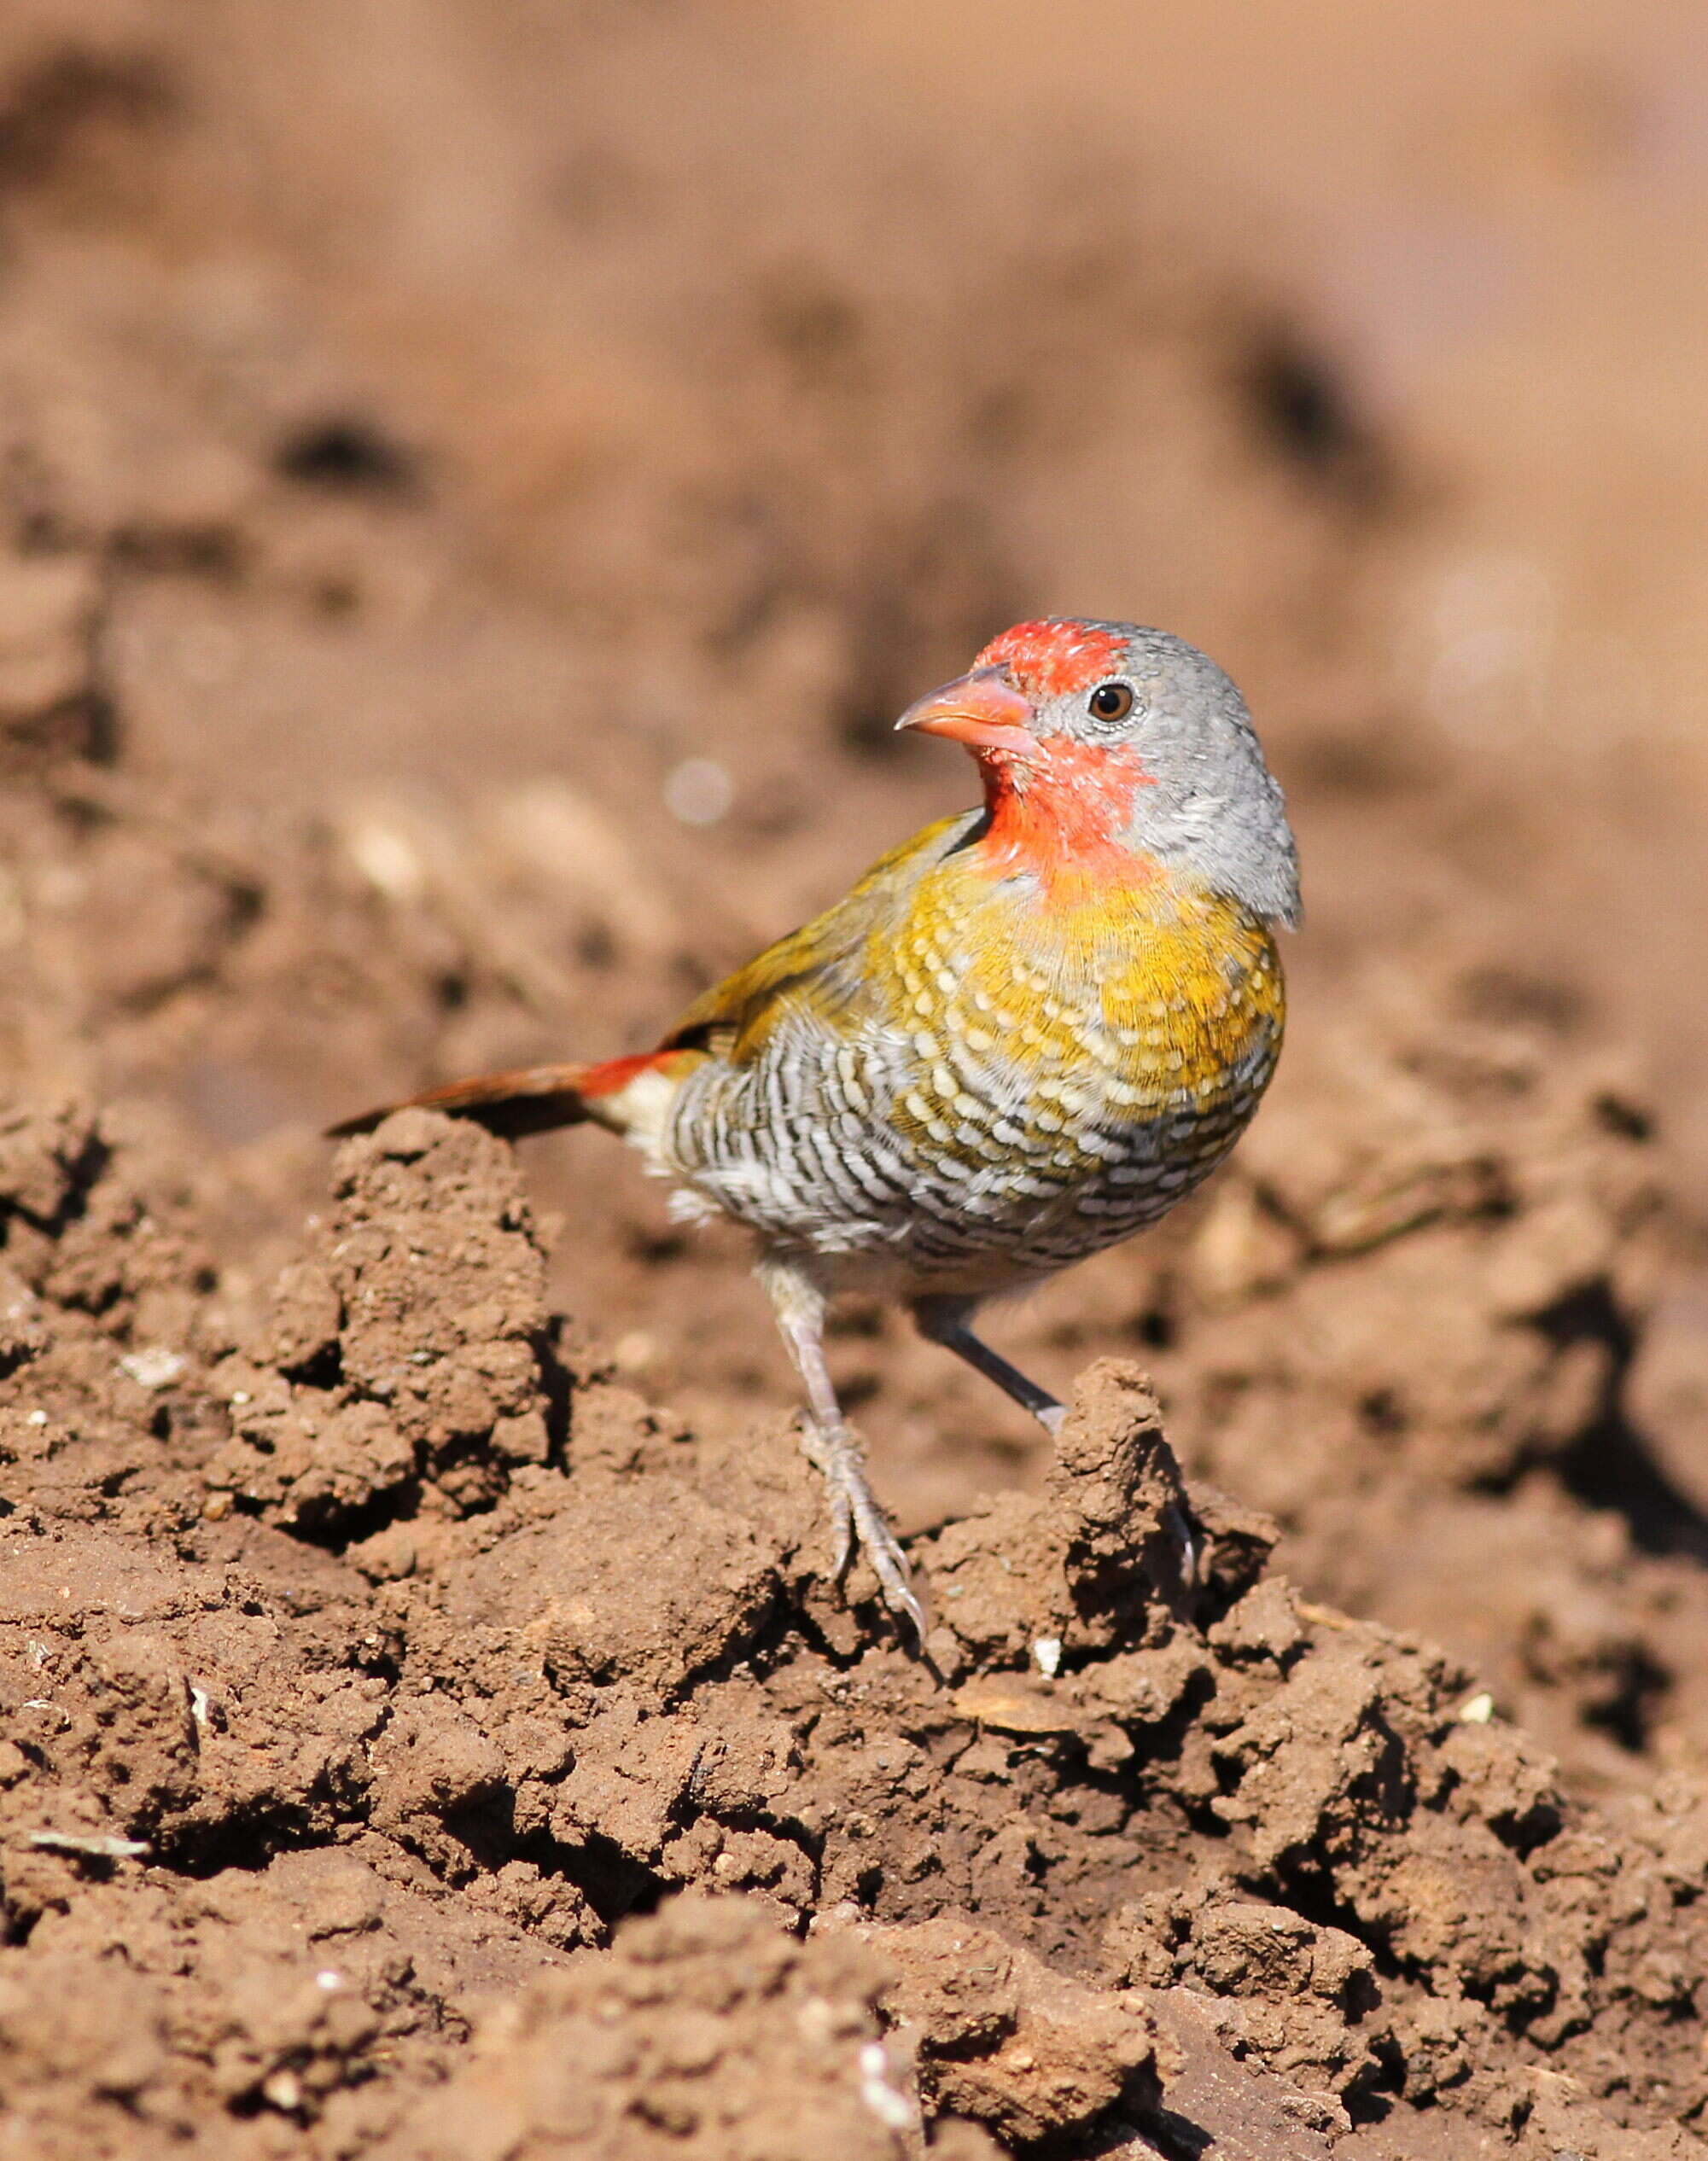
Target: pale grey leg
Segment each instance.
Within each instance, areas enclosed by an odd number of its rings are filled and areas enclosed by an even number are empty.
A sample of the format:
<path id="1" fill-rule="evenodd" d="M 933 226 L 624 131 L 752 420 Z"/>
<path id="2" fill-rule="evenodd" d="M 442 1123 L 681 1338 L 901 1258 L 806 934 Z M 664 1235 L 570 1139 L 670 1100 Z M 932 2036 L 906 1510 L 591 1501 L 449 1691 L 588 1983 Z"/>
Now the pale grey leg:
<path id="1" fill-rule="evenodd" d="M 971 1302 L 941 1297 L 918 1300 L 912 1308 L 916 1325 L 927 1339 L 945 1347 L 991 1381 L 1035 1418 L 1054 1437 L 1066 1416 L 1066 1407 L 992 1349 L 971 1329 L 970 1317 L 975 1308 Z M 1183 1511 L 1171 1506 L 1172 1527 L 1180 1549 L 1183 1576 L 1189 1585 L 1197 1580 L 1198 1554 L 1191 1525 Z"/>
<path id="2" fill-rule="evenodd" d="M 974 1308 L 971 1302 L 946 1298 L 926 1298 L 917 1301 L 912 1308 L 916 1325 L 927 1339 L 945 1347 L 998 1386 L 1054 1436 L 1066 1416 L 1066 1407 L 987 1345 L 971 1329 L 969 1318 Z"/>
<path id="3" fill-rule="evenodd" d="M 860 1442 L 841 1413 L 823 1352 L 825 1302 L 816 1289 L 792 1269 L 767 1263 L 758 1272 L 773 1302 L 780 1330 L 802 1379 L 808 1402 L 808 1420 L 802 1436 L 802 1452 L 825 1479 L 829 1493 L 835 1541 L 833 1574 L 840 1579 L 849 1564 L 856 1538 L 877 1574 L 885 1604 L 906 1620 L 922 1646 L 929 1628 L 928 1617 L 903 1552 L 870 1488 Z"/>

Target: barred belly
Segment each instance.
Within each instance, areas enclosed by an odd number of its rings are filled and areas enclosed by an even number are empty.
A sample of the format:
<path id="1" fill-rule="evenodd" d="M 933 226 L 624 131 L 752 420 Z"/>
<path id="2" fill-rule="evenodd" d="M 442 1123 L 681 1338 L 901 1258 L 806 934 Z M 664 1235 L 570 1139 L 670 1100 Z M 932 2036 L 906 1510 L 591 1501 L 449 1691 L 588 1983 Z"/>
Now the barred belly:
<path id="1" fill-rule="evenodd" d="M 941 1045 L 924 1035 L 866 1022 L 842 1035 L 815 1012 L 791 1014 L 743 1065 L 709 1060 L 683 1085 L 659 1165 L 683 1180 L 678 1213 L 724 1212 L 751 1226 L 770 1244 L 811 1259 L 825 1284 L 981 1296 L 1046 1274 L 1127 1238 L 1166 1213 L 1226 1155 L 1250 1117 L 1274 1064 L 1280 1029 L 1257 1021 L 1210 1078 L 1177 1083 L 1151 1048 L 1123 1046 L 1100 1028 L 1023 1063 L 1009 1046 L 958 1031 Z"/>

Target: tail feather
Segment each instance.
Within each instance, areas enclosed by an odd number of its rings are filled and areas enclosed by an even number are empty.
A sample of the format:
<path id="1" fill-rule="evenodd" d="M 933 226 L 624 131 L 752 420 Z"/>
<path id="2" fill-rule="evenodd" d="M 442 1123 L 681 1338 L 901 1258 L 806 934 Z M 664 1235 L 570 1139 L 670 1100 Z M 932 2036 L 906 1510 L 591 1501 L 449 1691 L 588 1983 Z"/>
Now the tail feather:
<path id="1" fill-rule="evenodd" d="M 341 1139 L 370 1133 L 395 1110 L 411 1108 L 428 1109 L 471 1119 L 498 1136 L 514 1139 L 580 1122 L 588 1118 L 587 1098 L 608 1092 L 604 1078 L 612 1067 L 630 1065 L 632 1062 L 621 1059 L 605 1066 L 566 1063 L 519 1069 L 449 1084 L 344 1121 L 329 1128 L 328 1138 Z"/>

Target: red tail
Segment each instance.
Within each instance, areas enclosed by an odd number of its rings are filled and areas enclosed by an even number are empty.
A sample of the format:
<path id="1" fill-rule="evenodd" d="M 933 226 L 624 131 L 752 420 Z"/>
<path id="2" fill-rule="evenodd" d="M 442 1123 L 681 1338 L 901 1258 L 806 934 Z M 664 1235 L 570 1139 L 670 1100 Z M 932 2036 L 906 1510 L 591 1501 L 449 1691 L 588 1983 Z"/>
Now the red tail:
<path id="1" fill-rule="evenodd" d="M 580 1122 L 589 1116 L 588 1102 L 621 1088 L 637 1073 L 653 1063 L 659 1054 L 647 1053 L 591 1064 L 563 1063 L 512 1071 L 450 1084 L 345 1121 L 328 1129 L 328 1138 L 341 1139 L 370 1132 L 395 1110 L 422 1108 L 471 1118 L 498 1136 L 513 1139 Z"/>

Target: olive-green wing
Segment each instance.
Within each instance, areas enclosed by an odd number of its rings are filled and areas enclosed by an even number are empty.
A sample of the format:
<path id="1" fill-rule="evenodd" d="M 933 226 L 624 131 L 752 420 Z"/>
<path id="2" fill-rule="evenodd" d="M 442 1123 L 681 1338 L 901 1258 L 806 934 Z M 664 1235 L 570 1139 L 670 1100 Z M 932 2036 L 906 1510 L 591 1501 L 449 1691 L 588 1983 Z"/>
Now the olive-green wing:
<path id="1" fill-rule="evenodd" d="M 844 898 L 813 920 L 787 935 L 693 1002 L 659 1048 L 704 1048 L 737 1064 L 752 1057 L 782 1011 L 803 1003 L 826 1015 L 848 1015 L 870 994 L 865 958 L 871 935 L 903 901 L 922 877 L 945 858 L 982 818 L 982 811 L 973 810 L 936 822 L 886 854 L 866 872 Z"/>

